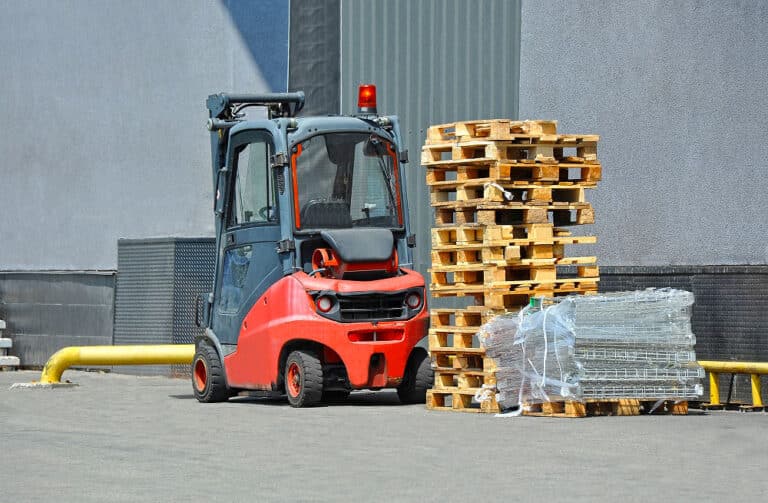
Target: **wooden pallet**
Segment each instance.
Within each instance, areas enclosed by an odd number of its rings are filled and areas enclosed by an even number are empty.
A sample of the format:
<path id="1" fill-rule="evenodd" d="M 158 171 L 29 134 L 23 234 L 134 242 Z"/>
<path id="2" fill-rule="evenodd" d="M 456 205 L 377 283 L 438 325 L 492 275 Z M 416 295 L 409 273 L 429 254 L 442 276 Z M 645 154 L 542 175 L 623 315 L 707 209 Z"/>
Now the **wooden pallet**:
<path id="1" fill-rule="evenodd" d="M 552 223 L 540 224 L 487 225 L 483 224 L 470 223 L 457 225 L 448 225 L 431 228 L 431 243 L 433 249 L 442 249 L 446 247 L 463 247 L 467 249 L 474 247 L 487 247 L 512 245 L 517 246 L 560 246 L 576 244 L 594 244 L 598 240 L 593 236 L 572 236 L 570 230 L 554 227 Z"/>
<path id="2" fill-rule="evenodd" d="M 543 135 L 537 138 L 529 137 L 516 139 L 512 141 L 487 141 L 477 140 L 458 142 L 449 142 L 433 144 L 427 144 L 422 147 L 421 165 L 428 166 L 435 162 L 486 159 L 524 163 L 557 164 L 562 162 L 579 164 L 597 162 L 597 143 L 599 137 L 591 135 Z"/>
<path id="3" fill-rule="evenodd" d="M 560 184 L 539 184 L 508 182 L 497 182 L 490 179 L 480 179 L 466 182 L 449 181 L 435 182 L 430 188 L 430 203 L 436 207 L 447 202 L 470 202 L 476 204 L 481 204 L 485 202 L 495 202 L 513 204 L 538 205 L 567 205 L 573 203 L 586 203 L 586 188 L 594 188 L 594 183 L 581 185 L 568 182 Z"/>
<path id="4" fill-rule="evenodd" d="M 497 315 L 503 314 L 507 311 L 492 310 L 484 308 L 481 306 L 471 306 L 464 309 L 454 309 L 446 308 L 430 310 L 430 326 L 433 328 L 454 327 L 479 327 L 490 320 Z"/>
<path id="5" fill-rule="evenodd" d="M 595 265 L 587 265 L 577 266 L 577 277 L 558 277 L 556 266 L 514 267 L 478 264 L 435 267 L 429 269 L 433 292 L 444 292 L 448 289 L 457 288 L 499 290 L 517 290 L 553 286 L 556 290 L 558 285 L 576 282 L 581 283 L 595 283 L 599 281 L 599 268 Z"/>
<path id="6" fill-rule="evenodd" d="M 474 139 L 501 140 L 510 140 L 520 136 L 529 135 L 535 136 L 544 134 L 549 135 L 557 133 L 557 121 L 530 120 L 526 121 L 514 121 L 503 119 L 494 119 L 492 120 L 480 120 L 464 121 L 432 126 L 428 128 L 426 143 L 429 144 L 462 141 Z"/>
<path id="7" fill-rule="evenodd" d="M 434 370 L 447 369 L 472 370 L 479 371 L 490 371 L 492 365 L 494 364 L 492 359 L 485 357 L 485 349 L 478 347 L 457 348 L 451 347 L 435 347 L 430 349 Z"/>
<path id="8" fill-rule="evenodd" d="M 523 406 L 522 415 L 531 416 L 554 417 L 583 417 L 606 416 L 636 416 L 650 413 L 657 401 L 651 400 L 627 399 L 589 399 L 582 402 L 569 401 L 559 402 L 548 402 L 537 404 L 527 404 Z M 688 413 L 688 402 L 678 402 L 667 400 L 662 400 L 662 404 L 652 412 L 656 414 L 684 415 Z"/>
<path id="9" fill-rule="evenodd" d="M 507 291 L 488 291 L 480 289 L 476 291 L 467 290 L 459 292 L 434 292 L 433 297 L 471 297 L 476 306 L 491 309 L 514 311 L 527 304 L 532 297 L 556 297 L 573 294 L 590 295 L 597 293 L 597 283 L 589 284 L 561 284 L 554 288 L 550 286 L 542 286 L 534 289 Z"/>
<path id="10" fill-rule="evenodd" d="M 577 266 L 583 269 L 596 263 L 597 257 L 593 256 L 573 257 L 555 256 L 555 247 L 551 245 L 535 245 L 523 247 L 511 245 L 507 246 L 485 246 L 479 245 L 466 247 L 456 246 L 434 249 L 431 253 L 433 267 L 430 272 L 453 272 L 457 270 L 474 269 L 517 269 L 524 270 L 542 268 L 560 268 Z M 578 276 L 591 277 L 596 274 L 583 274 L 580 269 Z"/>
<path id="11" fill-rule="evenodd" d="M 437 226 L 454 226 L 470 224 L 492 225 L 515 225 L 535 223 L 545 224 L 549 223 L 559 226 L 566 226 L 590 224 L 594 223 L 594 210 L 589 203 L 579 203 L 564 205 L 551 205 L 543 206 L 491 203 L 475 204 L 458 202 L 442 204 L 435 208 L 435 221 Z"/>
<path id="12" fill-rule="evenodd" d="M 469 389 L 476 389 L 484 386 L 495 387 L 496 385 L 495 372 L 491 371 L 468 370 L 464 369 L 439 369 L 434 372 L 435 376 L 433 389 L 438 390 Z"/>
<path id="13" fill-rule="evenodd" d="M 490 400 L 479 403 L 473 399 L 478 389 L 467 389 L 453 388 L 451 389 L 431 389 L 427 391 L 426 407 L 430 410 L 456 411 L 465 412 L 498 413 L 500 407 L 493 396 Z"/>
<path id="14" fill-rule="evenodd" d="M 450 281 L 450 277 L 444 283 L 434 282 L 429 285 L 435 297 L 456 296 L 466 296 L 478 294 L 482 294 L 489 298 L 495 295 L 502 296 L 508 294 L 512 295 L 543 296 L 553 296 L 559 293 L 582 293 L 588 291 L 593 291 L 597 289 L 598 277 L 582 278 L 566 278 L 507 281 L 487 284 L 481 280 L 475 283 L 469 282 L 466 276 L 457 278 L 465 281 Z M 517 304 L 526 304 L 522 302 Z"/>
<path id="15" fill-rule="evenodd" d="M 551 162 L 537 162 L 533 160 L 501 160 L 490 158 L 472 158 L 470 159 L 445 159 L 437 161 L 425 161 L 421 164 L 427 168 L 427 183 L 433 183 L 453 181 L 484 180 L 490 180 L 506 182 L 567 183 L 594 184 L 600 180 L 602 172 L 600 163 L 596 161 L 585 162 L 575 159 Z"/>

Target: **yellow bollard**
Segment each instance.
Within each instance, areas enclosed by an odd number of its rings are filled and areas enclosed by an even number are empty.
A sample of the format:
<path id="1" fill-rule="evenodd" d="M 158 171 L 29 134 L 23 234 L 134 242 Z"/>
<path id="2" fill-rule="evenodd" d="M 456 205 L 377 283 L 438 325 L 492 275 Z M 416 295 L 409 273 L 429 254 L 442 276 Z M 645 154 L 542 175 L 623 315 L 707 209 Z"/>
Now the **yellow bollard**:
<path id="1" fill-rule="evenodd" d="M 39 382 L 41 384 L 59 384 L 63 373 L 68 368 L 74 365 L 84 366 L 119 365 L 154 365 L 191 364 L 195 350 L 195 344 L 167 344 L 165 345 L 134 345 L 66 347 L 60 350 L 50 357 L 42 371 Z"/>
<path id="2" fill-rule="evenodd" d="M 760 374 L 751 374 L 751 378 L 752 404 L 753 407 L 763 407 L 763 404 L 761 395 L 761 391 Z"/>
<path id="3" fill-rule="evenodd" d="M 752 406 L 742 406 L 742 410 L 752 410 L 764 407 L 761 395 L 761 390 L 760 375 L 768 375 L 768 362 L 748 362 L 726 361 L 698 361 L 699 365 L 709 372 L 710 394 L 710 405 L 720 406 L 719 385 L 719 373 L 744 374 L 749 374 L 751 379 L 752 402 Z"/>
<path id="4" fill-rule="evenodd" d="M 719 374 L 714 372 L 709 372 L 710 396 L 710 405 L 720 405 L 719 380 Z"/>

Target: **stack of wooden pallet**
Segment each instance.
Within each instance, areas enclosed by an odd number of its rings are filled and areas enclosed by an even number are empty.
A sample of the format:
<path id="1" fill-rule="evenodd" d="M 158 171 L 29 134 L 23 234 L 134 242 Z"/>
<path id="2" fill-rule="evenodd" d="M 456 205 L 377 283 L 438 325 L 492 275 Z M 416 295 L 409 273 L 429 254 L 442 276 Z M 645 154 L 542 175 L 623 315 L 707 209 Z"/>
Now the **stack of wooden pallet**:
<path id="1" fill-rule="evenodd" d="M 7 354 L 12 345 L 12 340 L 8 338 L 2 338 L 3 331 L 6 327 L 5 321 L 0 319 L 0 370 L 5 369 L 14 369 L 20 365 L 20 361 L 18 357 Z"/>
<path id="2" fill-rule="evenodd" d="M 496 314 L 517 310 L 533 297 L 596 292 L 599 275 L 595 256 L 566 256 L 566 245 L 596 243 L 595 236 L 572 235 L 569 226 L 594 223 L 593 207 L 585 199 L 586 189 L 594 188 L 601 177 L 601 167 L 597 159 L 598 136 L 557 134 L 555 121 L 484 120 L 452 123 L 430 127 L 420 162 L 426 169 L 435 216 L 432 240 L 431 292 L 434 297 L 469 297 L 471 305 L 464 309 L 432 309 L 429 339 L 435 370 L 435 385 L 427 397 L 427 408 L 494 412 L 499 409 L 494 399 L 483 401 L 481 407 L 473 398 L 478 391 L 495 385 L 493 361 L 485 357 L 475 335 L 481 325 Z"/>

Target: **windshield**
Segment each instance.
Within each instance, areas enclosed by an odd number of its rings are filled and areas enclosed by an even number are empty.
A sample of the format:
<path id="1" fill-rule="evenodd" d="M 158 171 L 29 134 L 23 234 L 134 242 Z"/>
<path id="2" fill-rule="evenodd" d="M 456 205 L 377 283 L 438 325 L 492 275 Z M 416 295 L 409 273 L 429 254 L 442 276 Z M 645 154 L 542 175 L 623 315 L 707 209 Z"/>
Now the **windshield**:
<path id="1" fill-rule="evenodd" d="M 301 230 L 331 228 L 347 228 L 360 226 L 396 228 L 402 226 L 402 215 L 400 207 L 400 191 L 395 150 L 391 143 L 376 135 L 361 133 L 331 133 L 313 136 L 298 145 L 293 155 L 292 165 L 294 178 L 296 227 Z"/>

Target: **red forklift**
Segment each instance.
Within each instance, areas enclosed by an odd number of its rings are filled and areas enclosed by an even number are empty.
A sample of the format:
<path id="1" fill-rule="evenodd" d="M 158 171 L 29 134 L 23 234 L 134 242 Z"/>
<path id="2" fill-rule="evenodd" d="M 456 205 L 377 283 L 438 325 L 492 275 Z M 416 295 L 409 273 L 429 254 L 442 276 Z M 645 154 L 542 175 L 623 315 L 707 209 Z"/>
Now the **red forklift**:
<path id="1" fill-rule="evenodd" d="M 296 117 L 304 104 L 303 92 L 256 95 L 216 94 L 207 99 L 211 137 L 217 255 L 213 291 L 198 298 L 197 323 L 206 330 L 197 338 L 192 368 L 193 395 L 201 402 L 220 402 L 249 389 L 285 393 L 291 406 L 302 407 L 345 399 L 352 390 L 395 388 L 402 403 L 422 403 L 434 379 L 428 354 L 418 343 L 427 335 L 428 317 L 423 276 L 411 269 L 415 237 L 410 233 L 405 185 L 407 150 L 403 150 L 397 117 L 377 114 L 375 85 L 359 86 L 359 113 L 353 116 Z M 245 114 L 248 107 L 266 107 L 267 118 L 253 120 Z"/>

